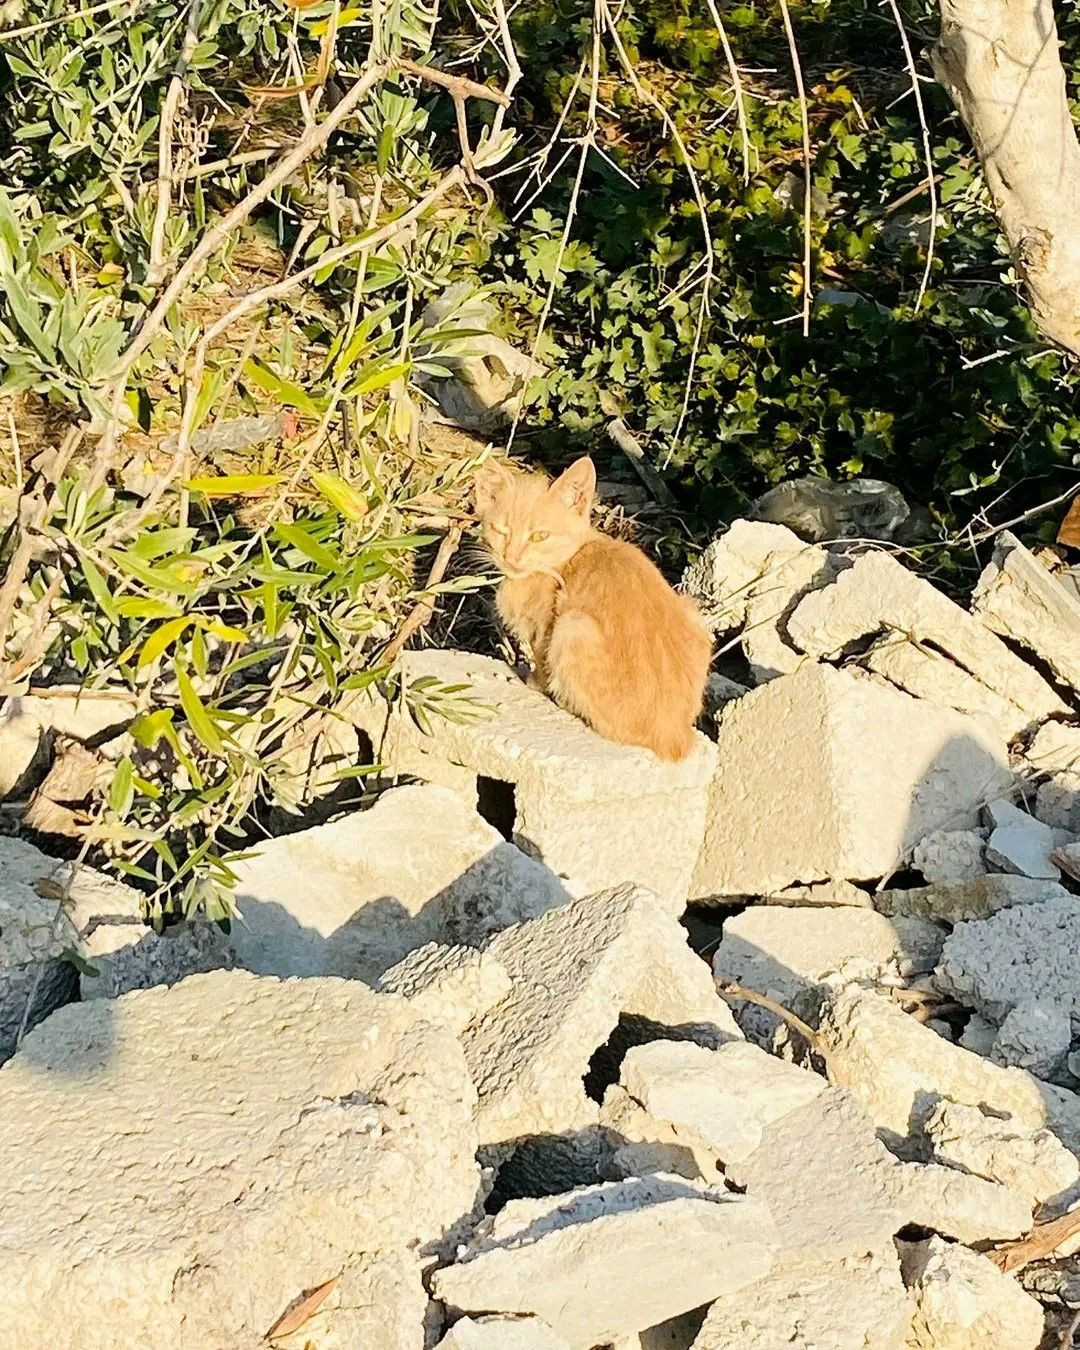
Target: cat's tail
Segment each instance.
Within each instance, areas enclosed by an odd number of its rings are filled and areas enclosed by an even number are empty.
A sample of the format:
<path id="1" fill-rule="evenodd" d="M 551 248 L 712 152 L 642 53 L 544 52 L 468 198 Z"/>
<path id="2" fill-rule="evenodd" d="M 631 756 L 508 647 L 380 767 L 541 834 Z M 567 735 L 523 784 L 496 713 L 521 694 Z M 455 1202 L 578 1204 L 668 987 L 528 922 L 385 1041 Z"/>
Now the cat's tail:
<path id="1" fill-rule="evenodd" d="M 649 748 L 661 759 L 668 762 L 677 762 L 686 758 L 691 752 L 695 743 L 695 735 L 693 727 L 672 727 L 658 727 Z"/>

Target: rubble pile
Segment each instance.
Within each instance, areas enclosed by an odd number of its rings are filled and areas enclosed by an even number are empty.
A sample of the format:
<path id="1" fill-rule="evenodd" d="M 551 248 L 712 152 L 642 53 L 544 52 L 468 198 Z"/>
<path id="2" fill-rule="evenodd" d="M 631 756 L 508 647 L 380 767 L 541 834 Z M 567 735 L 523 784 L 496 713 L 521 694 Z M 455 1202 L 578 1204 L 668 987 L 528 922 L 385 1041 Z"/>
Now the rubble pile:
<path id="1" fill-rule="evenodd" d="M 780 524 L 739 521 L 709 548 L 683 578 L 716 632 L 742 648 L 743 679 L 717 679 L 696 750 L 680 765 L 601 740 L 494 660 L 458 652 L 405 653 L 398 680 L 466 686 L 484 715 L 416 724 L 404 699 L 358 693 L 348 716 L 393 776 L 372 807 L 261 844 L 239 863 L 231 932 L 193 920 L 153 932 L 136 891 L 14 838 L 0 838 L 0 1254 L 0 1317 L 12 1344 L 371 1350 L 1024 1350 L 1057 1344 L 1080 1296 L 1080 940 L 1080 606 L 1038 557 L 1004 534 L 966 609 L 882 549 L 804 543 Z M 37 795 L 67 746 L 106 748 L 130 714 L 121 700 L 63 692 L 9 700 L 0 714 L 0 792 Z"/>

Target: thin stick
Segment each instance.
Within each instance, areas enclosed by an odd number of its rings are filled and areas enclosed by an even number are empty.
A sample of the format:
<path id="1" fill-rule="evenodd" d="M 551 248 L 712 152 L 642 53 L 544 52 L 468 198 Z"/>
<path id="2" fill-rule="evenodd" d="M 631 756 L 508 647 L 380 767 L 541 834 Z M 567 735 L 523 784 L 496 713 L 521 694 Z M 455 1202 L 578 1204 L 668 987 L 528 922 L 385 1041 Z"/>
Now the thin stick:
<path id="1" fill-rule="evenodd" d="M 1035 1225 L 1029 1234 L 1022 1238 L 1001 1244 L 985 1254 L 1006 1274 L 1015 1274 L 1033 1262 L 1052 1255 L 1068 1240 L 1080 1233 L 1080 1206 L 1054 1219 Z"/>
<path id="2" fill-rule="evenodd" d="M 922 97 L 918 75 L 905 26 L 896 0 L 888 0 L 901 40 L 921 129 L 926 170 L 926 185 L 930 198 L 930 228 L 925 265 L 915 303 L 915 313 L 919 311 L 929 283 L 934 255 L 938 213 L 938 207 L 931 140 Z"/>
<path id="3" fill-rule="evenodd" d="M 811 305 L 811 234 L 812 212 L 812 176 L 808 110 L 801 65 L 788 7 L 787 0 L 778 0 L 792 61 L 800 108 L 804 165 L 804 196 L 803 229 L 804 234 L 802 331 L 804 336 L 809 336 Z"/>
<path id="4" fill-rule="evenodd" d="M 190 0 L 186 30 L 180 50 L 161 110 L 158 135 L 158 164 L 157 195 L 150 247 L 150 260 L 145 284 L 156 287 L 166 271 L 165 237 L 174 183 L 173 147 L 174 124 L 181 102 L 186 96 L 186 80 L 188 69 L 199 39 L 200 0 Z"/>
<path id="5" fill-rule="evenodd" d="M 492 102 L 504 108 L 509 107 L 511 100 L 509 94 L 501 90 L 484 85 L 465 77 L 445 72 L 431 66 L 421 64 L 411 60 L 399 59 L 395 64 L 397 68 L 445 89 L 455 98 L 473 98 Z"/>
<path id="6" fill-rule="evenodd" d="M 714 982 L 722 995 L 753 1003 L 771 1012 L 794 1030 L 805 1040 L 812 1051 L 824 1059 L 824 1054 L 818 1034 L 804 1021 L 781 1004 L 768 996 L 726 980 L 716 978 Z"/>
<path id="7" fill-rule="evenodd" d="M 674 498 L 662 476 L 647 460 L 640 444 L 630 431 L 625 421 L 621 417 L 613 420 L 607 427 L 608 435 L 627 457 L 644 484 L 658 504 L 665 507 L 674 506 Z"/>
<path id="8" fill-rule="evenodd" d="M 103 2 L 87 8 L 47 20 L 13 29 L 0 33 L 0 43 L 36 34 L 54 27 L 79 21 L 127 4 L 133 10 L 137 8 L 139 0 L 103 0 Z"/>
<path id="9" fill-rule="evenodd" d="M 428 623 L 434 612 L 435 603 L 434 596 L 427 594 L 416 605 L 406 618 L 397 634 L 387 646 L 380 659 L 381 664 L 391 664 L 397 657 L 411 638 Z M 459 522 L 451 525 L 441 543 L 425 583 L 425 591 L 430 592 L 432 588 L 441 582 L 462 537 L 464 525 Z"/>
<path id="10" fill-rule="evenodd" d="M 743 85 L 726 30 L 715 0 L 705 0 L 718 34 L 732 81 L 738 123 L 742 142 L 743 170 L 743 183 L 748 184 L 750 180 L 750 143 Z"/>

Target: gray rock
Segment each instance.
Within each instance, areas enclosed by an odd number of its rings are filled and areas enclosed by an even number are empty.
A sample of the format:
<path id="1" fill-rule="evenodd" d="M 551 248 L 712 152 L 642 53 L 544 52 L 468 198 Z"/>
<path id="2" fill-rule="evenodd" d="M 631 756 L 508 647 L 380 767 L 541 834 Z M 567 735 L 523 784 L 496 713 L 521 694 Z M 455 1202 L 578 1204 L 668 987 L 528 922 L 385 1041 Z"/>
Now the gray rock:
<path id="1" fill-rule="evenodd" d="M 899 490 L 885 482 L 868 478 L 856 478 L 837 483 L 814 475 L 784 482 L 771 489 L 753 503 L 750 512 L 752 518 L 785 526 L 804 539 L 816 543 L 851 539 L 888 541 L 893 539 L 910 515 L 910 508 Z M 818 301 L 834 304 L 842 303 L 843 292 L 825 291 L 818 294 Z"/>
<path id="2" fill-rule="evenodd" d="M 657 1176 L 585 1188 L 545 1200 L 513 1200 L 475 1236 L 456 1264 L 434 1272 L 432 1292 L 453 1310 L 527 1314 L 541 1318 L 575 1350 L 582 1350 L 652 1326 L 760 1280 L 772 1267 L 777 1248 L 776 1232 L 766 1207 L 750 1199 L 730 1196 L 674 1177 Z"/>
<path id="3" fill-rule="evenodd" d="M 232 938 L 239 964 L 260 974 L 293 975 L 331 974 L 372 981 L 415 949 L 429 942 L 480 944 L 492 931 L 547 910 L 568 898 L 559 881 L 542 865 L 522 854 L 448 789 L 435 786 L 409 786 L 386 792 L 370 809 L 354 812 L 326 825 L 265 841 L 252 856 L 237 862 L 235 897 L 242 921 L 234 925 Z"/>
<path id="4" fill-rule="evenodd" d="M 1003 1021 L 991 1049 L 990 1056 L 996 1063 L 1025 1069 L 1043 1079 L 1055 1079 L 1065 1067 L 1072 1039 L 1070 1012 L 1059 1006 L 1032 1000 L 1020 1004 L 1009 1012 Z"/>
<path id="5" fill-rule="evenodd" d="M 1050 861 L 1050 855 L 1056 847 L 1057 839 L 1053 829 L 1005 800 L 998 800 L 989 804 L 988 813 L 994 827 L 986 847 L 986 857 L 989 862 L 1002 871 L 1038 879 L 1059 880 L 1060 869 Z"/>
<path id="6" fill-rule="evenodd" d="M 921 872 L 928 884 L 933 885 L 974 880 L 986 874 L 985 844 L 986 834 L 983 830 L 942 830 L 926 835 L 915 847 L 912 859 L 913 866 Z"/>
<path id="7" fill-rule="evenodd" d="M 1062 1007 L 1071 1015 L 1080 1014 L 1080 898 L 1067 896 L 1003 910 L 988 919 L 959 924 L 946 941 L 935 979 L 940 987 L 999 1026 L 1013 1009 L 1032 1001 Z"/>
<path id="8" fill-rule="evenodd" d="M 81 940 L 80 951 L 85 961 L 97 973 L 92 975 L 84 969 L 79 972 L 80 995 L 83 1001 L 99 998 L 114 998 L 122 994 L 159 985 L 171 985 L 193 974 L 233 968 L 234 956 L 229 940 L 217 925 L 193 919 L 172 925 L 159 935 L 142 922 L 104 923 L 96 926 Z"/>
<path id="9" fill-rule="evenodd" d="M 1050 721 L 1040 728 L 1023 757 L 1023 761 L 1031 773 L 1040 779 L 1036 794 L 1035 815 L 1047 825 L 1066 831 L 1073 835 L 1080 835 L 1080 725 Z"/>
<path id="10" fill-rule="evenodd" d="M 959 1043 L 962 1047 L 976 1054 L 989 1057 L 999 1029 L 974 1012 L 964 1027 Z"/>
<path id="11" fill-rule="evenodd" d="M 493 1008 L 512 988 L 510 977 L 500 963 L 488 953 L 465 946 L 444 947 L 437 944 L 428 944 L 414 951 L 379 979 L 378 989 L 405 997 L 421 1016 L 450 1026 L 460 1035 L 473 1020 Z"/>
<path id="12" fill-rule="evenodd" d="M 759 903 L 792 907 L 825 906 L 837 906 L 873 909 L 875 904 L 871 894 L 848 881 L 825 881 L 808 885 L 792 886 L 757 897 Z"/>
<path id="13" fill-rule="evenodd" d="M 919 888 L 882 890 L 874 896 L 874 903 L 879 912 L 891 917 L 922 917 L 953 924 L 987 918 L 1001 910 L 1016 906 L 1040 903 L 1046 900 L 1068 899 L 1069 893 L 1058 883 L 1011 875 L 988 875 L 968 881 L 941 883 Z"/>

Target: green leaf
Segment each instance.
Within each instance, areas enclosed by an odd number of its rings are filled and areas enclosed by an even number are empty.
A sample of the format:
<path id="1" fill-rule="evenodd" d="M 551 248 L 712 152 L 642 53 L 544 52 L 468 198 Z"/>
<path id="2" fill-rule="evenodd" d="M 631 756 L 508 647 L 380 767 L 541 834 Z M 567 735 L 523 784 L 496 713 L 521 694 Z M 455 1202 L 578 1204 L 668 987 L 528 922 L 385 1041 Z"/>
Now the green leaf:
<path id="1" fill-rule="evenodd" d="M 185 485 L 189 491 L 200 493 L 208 497 L 227 497 L 258 496 L 286 480 L 283 474 L 238 474 L 220 476 L 198 477 L 189 480 Z"/>
<path id="2" fill-rule="evenodd" d="M 213 721 L 186 672 L 178 661 L 174 659 L 173 666 L 176 677 L 181 705 L 191 730 L 207 749 L 223 758 L 227 752 Z"/>
<path id="3" fill-rule="evenodd" d="M 126 817 L 134 801 L 134 770 L 131 759 L 125 755 L 118 764 L 108 795 L 108 802 L 111 809 L 122 818 Z"/>
<path id="4" fill-rule="evenodd" d="M 79 974 L 87 977 L 96 978 L 100 975 L 100 971 L 94 966 L 73 947 L 66 947 L 62 953 L 62 958 L 72 965 Z"/>
<path id="5" fill-rule="evenodd" d="M 336 475 L 324 472 L 317 472 L 312 475 L 312 481 L 320 494 L 346 518 L 353 521 L 359 521 L 368 514 L 369 508 L 366 499 L 351 485 Z"/>
<path id="6" fill-rule="evenodd" d="M 302 553 L 327 572 L 335 572 L 340 564 L 340 560 L 326 548 L 313 538 L 309 531 L 299 524 L 280 524 L 274 527 L 274 535 Z"/>
<path id="7" fill-rule="evenodd" d="M 89 588 L 102 612 L 114 623 L 119 622 L 120 614 L 104 576 L 98 568 L 88 557 L 80 553 L 80 566 Z"/>
<path id="8" fill-rule="evenodd" d="M 271 394 L 284 404 L 295 408 L 308 416 L 317 417 L 321 415 L 321 407 L 302 387 L 283 378 L 252 357 L 243 367 L 243 374 L 246 379 L 264 391 Z"/>
<path id="9" fill-rule="evenodd" d="M 184 631 L 192 621 L 189 617 L 181 615 L 177 618 L 171 619 L 158 626 L 142 646 L 136 664 L 137 669 L 143 669 L 161 656 L 165 651 Z"/>
<path id="10" fill-rule="evenodd" d="M 115 607 L 121 617 L 136 619 L 165 619 L 177 617 L 181 612 L 177 607 L 166 602 L 147 598 L 131 597 L 123 597 L 115 601 Z"/>

